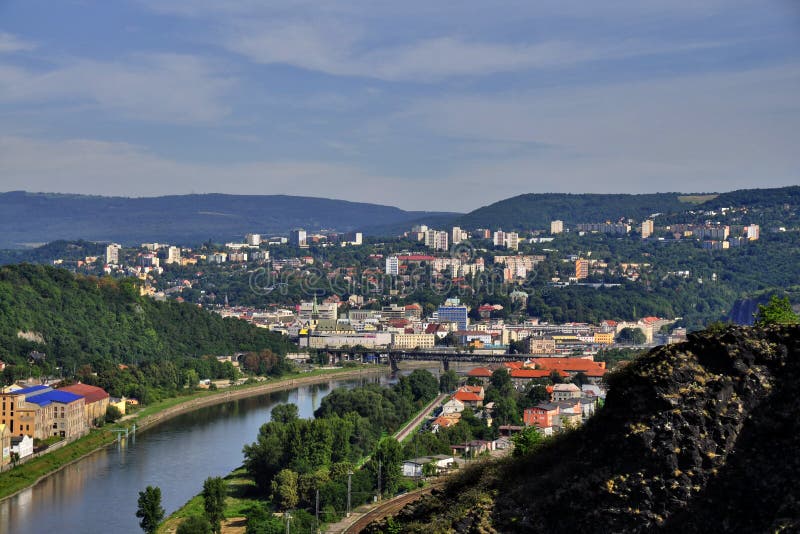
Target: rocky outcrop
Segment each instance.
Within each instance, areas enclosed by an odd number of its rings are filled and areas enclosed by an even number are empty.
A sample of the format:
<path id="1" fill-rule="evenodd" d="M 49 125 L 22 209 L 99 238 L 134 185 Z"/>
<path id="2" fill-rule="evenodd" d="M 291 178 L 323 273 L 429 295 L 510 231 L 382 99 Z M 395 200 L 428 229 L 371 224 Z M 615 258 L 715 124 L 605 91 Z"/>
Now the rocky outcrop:
<path id="1" fill-rule="evenodd" d="M 800 491 L 796 482 L 800 477 L 800 326 L 757 328 L 736 327 L 694 334 L 684 343 L 657 348 L 610 378 L 610 392 L 604 408 L 582 428 L 556 438 L 528 457 L 483 465 L 464 473 L 441 491 L 404 509 L 392 522 L 406 532 L 700 532 L 753 532 L 800 531 Z M 374 532 L 383 530 L 387 524 L 372 526 Z"/>

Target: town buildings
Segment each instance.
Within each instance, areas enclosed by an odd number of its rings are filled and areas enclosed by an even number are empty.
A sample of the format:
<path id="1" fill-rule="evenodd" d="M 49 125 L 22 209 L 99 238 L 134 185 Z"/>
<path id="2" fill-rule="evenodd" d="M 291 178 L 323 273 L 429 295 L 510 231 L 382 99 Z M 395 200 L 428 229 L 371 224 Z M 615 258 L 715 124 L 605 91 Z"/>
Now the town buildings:
<path id="1" fill-rule="evenodd" d="M 563 221 L 559 220 L 553 220 L 555 221 L 551 221 L 550 229 L 550 233 L 554 235 L 563 233 Z"/>

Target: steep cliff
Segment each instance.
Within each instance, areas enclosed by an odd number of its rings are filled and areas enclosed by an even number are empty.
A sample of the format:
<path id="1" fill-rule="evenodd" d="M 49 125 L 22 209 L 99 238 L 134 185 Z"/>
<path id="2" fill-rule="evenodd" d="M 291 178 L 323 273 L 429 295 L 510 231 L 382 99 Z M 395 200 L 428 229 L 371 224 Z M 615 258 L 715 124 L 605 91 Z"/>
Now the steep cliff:
<path id="1" fill-rule="evenodd" d="M 612 377 L 606 406 L 582 428 L 558 437 L 526 457 L 485 464 L 465 471 L 440 491 L 402 510 L 395 518 L 371 526 L 372 533 L 397 528 L 404 532 L 701 532 L 767 532 L 800 530 L 800 490 L 795 482 L 800 478 L 800 387 L 800 326 L 762 328 L 732 327 L 722 330 L 692 334 L 686 343 L 657 348 Z"/>

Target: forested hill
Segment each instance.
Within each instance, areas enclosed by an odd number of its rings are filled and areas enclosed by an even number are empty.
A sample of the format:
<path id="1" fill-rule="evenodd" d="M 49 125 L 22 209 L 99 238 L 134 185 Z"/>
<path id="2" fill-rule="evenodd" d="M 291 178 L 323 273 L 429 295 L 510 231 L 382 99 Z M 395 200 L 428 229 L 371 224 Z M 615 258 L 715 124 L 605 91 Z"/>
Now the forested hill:
<path id="1" fill-rule="evenodd" d="M 639 221 L 653 214 L 675 215 L 684 214 L 690 210 L 699 212 L 727 207 L 742 207 L 755 208 L 759 215 L 749 214 L 753 222 L 764 224 L 796 222 L 798 209 L 800 205 L 800 185 L 780 188 L 740 190 L 718 194 L 657 193 L 653 194 L 567 194 L 554 193 L 519 195 L 478 209 L 455 219 L 454 223 L 465 228 L 485 228 L 511 230 L 548 229 L 552 220 L 563 220 L 566 225 L 592 222 L 615 221 L 624 217 Z M 679 216 L 680 221 L 687 220 Z"/>
<path id="2" fill-rule="evenodd" d="M 46 360 L 34 364 L 34 372 L 45 374 L 70 373 L 86 364 L 95 371 L 121 363 L 142 366 L 172 361 L 177 369 L 195 365 L 186 363 L 203 355 L 220 355 L 240 351 L 254 351 L 269 349 L 280 356 L 294 347 L 286 338 L 236 319 L 226 319 L 193 305 L 174 302 L 158 302 L 140 295 L 134 279 L 121 280 L 76 276 L 65 270 L 45 266 L 15 265 L 0 267 L 0 359 L 8 363 L 12 373 L 27 376 L 30 351 L 37 351 L 46 354 Z M 21 378 L 6 373 L 5 378 Z"/>
<path id="3" fill-rule="evenodd" d="M 800 425 L 797 386 L 800 375 L 800 325 L 757 328 L 731 327 L 691 334 L 687 342 L 655 349 L 609 377 L 609 392 L 604 406 L 582 427 L 538 444 L 530 438 L 527 452 L 499 462 L 479 464 L 457 476 L 445 489 L 403 509 L 392 521 L 372 525 L 368 532 L 489 532 L 540 533 L 567 532 L 688 533 L 800 532 L 800 490 L 795 482 L 800 476 Z"/>
<path id="4" fill-rule="evenodd" d="M 59 240 L 87 239 L 93 241 L 116 241 L 126 244 L 157 241 L 188 245 L 199 243 L 210 239 L 224 242 L 243 238 L 245 233 L 286 234 L 291 228 L 302 227 L 309 231 L 328 229 L 340 231 L 368 231 L 372 228 L 443 214 L 414 211 L 405 211 L 395 207 L 321 198 L 278 195 L 235 195 L 213 194 L 136 198 L 14 192 L 0 193 L 0 248 L 11 248 Z"/>
<path id="5" fill-rule="evenodd" d="M 663 193 L 634 195 L 622 194 L 577 194 L 546 193 L 520 195 L 478 209 L 457 219 L 455 223 L 467 228 L 483 228 L 511 230 L 517 229 L 548 228 L 552 220 L 563 220 L 566 225 L 588 222 L 615 221 L 623 217 L 641 219 L 655 213 L 671 213 L 688 209 L 693 205 L 680 201 L 681 193 Z"/>

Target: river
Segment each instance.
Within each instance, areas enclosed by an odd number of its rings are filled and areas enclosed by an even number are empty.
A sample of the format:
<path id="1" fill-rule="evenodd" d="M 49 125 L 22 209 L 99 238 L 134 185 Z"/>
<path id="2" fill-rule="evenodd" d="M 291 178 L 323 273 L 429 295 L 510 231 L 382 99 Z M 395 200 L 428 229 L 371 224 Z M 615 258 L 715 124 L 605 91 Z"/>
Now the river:
<path id="1" fill-rule="evenodd" d="M 202 490 L 203 481 L 210 476 L 224 476 L 240 466 L 243 460 L 242 449 L 245 444 L 253 442 L 261 425 L 269 420 L 272 406 L 289 401 L 297 405 L 301 417 L 312 417 L 322 398 L 336 387 L 354 387 L 367 381 L 386 383 L 391 381 L 389 374 L 346 380 L 337 380 L 215 405 L 181 415 L 140 432 L 125 445 L 116 444 L 96 452 L 56 473 L 17 495 L 0 503 L 0 533 L 19 534 L 54 533 L 141 533 L 136 515 L 138 493 L 148 485 L 159 486 L 162 492 L 162 504 L 168 516 Z"/>

